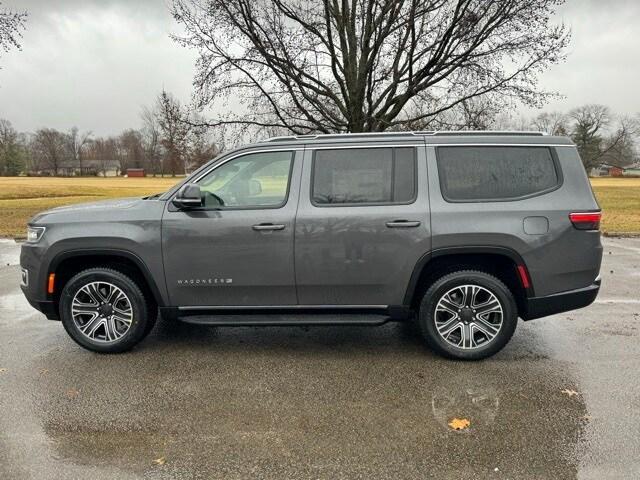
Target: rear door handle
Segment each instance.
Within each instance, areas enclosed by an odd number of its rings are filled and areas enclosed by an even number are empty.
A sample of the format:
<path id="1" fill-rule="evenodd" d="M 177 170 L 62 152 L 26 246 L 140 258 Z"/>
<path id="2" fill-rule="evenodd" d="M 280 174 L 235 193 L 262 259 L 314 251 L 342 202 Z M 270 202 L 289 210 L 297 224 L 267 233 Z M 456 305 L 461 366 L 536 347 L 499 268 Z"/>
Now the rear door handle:
<path id="1" fill-rule="evenodd" d="M 282 224 L 262 223 L 260 224 L 254 225 L 252 226 L 253 230 L 258 231 L 267 231 L 282 230 L 286 227 L 284 226 L 286 225 Z"/>
<path id="2" fill-rule="evenodd" d="M 394 220 L 396 221 L 392 221 L 386 222 L 386 226 L 389 228 L 406 228 L 417 227 L 421 225 L 420 221 L 398 220 Z"/>

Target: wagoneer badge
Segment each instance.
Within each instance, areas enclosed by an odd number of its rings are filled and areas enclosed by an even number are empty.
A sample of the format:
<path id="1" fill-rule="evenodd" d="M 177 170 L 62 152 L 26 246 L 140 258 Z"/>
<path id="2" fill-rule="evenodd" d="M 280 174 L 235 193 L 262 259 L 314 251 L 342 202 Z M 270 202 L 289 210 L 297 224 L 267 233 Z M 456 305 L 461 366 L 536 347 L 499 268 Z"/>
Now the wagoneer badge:
<path id="1" fill-rule="evenodd" d="M 234 280 L 230 278 L 208 278 L 206 279 L 179 279 L 176 283 L 180 286 L 205 286 L 218 285 L 231 284 Z"/>

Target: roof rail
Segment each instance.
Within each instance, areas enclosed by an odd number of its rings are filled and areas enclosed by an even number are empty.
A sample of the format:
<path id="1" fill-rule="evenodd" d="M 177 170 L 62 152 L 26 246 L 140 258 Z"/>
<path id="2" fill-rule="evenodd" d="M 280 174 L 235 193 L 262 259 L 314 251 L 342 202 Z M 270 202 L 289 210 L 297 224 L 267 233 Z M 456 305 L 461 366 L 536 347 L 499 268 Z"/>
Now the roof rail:
<path id="1" fill-rule="evenodd" d="M 490 135 L 501 136 L 544 136 L 548 133 L 537 131 L 503 131 L 462 130 L 458 131 L 417 131 L 395 132 L 372 132 L 350 133 L 316 134 L 281 136 L 271 137 L 262 141 L 263 142 L 293 141 L 353 137 L 369 137 L 374 136 L 383 137 L 387 136 L 391 137 L 410 136 L 486 136 Z"/>

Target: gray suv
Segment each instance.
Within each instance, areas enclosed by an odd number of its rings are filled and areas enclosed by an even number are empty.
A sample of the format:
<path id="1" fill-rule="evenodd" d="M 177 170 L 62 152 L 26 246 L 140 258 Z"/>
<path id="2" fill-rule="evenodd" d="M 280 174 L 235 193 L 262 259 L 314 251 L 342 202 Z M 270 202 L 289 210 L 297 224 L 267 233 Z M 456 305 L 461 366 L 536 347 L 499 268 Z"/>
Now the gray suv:
<path id="1" fill-rule="evenodd" d="M 570 139 L 534 133 L 486 132 L 415 132 L 401 133 L 316 135 L 274 138 L 226 153 L 206 164 L 168 192 L 148 197 L 105 201 L 58 208 L 36 215 L 28 225 L 28 238 L 21 251 L 22 288 L 29 302 L 51 319 L 60 319 L 70 336 L 83 347 L 100 352 L 119 352 L 132 348 L 150 332 L 159 316 L 207 325 L 377 325 L 390 320 L 415 321 L 431 349 L 453 359 L 481 359 L 500 351 L 514 333 L 518 317 L 529 320 L 587 306 L 597 296 L 602 252 L 599 229 L 600 212 L 577 151 Z"/>

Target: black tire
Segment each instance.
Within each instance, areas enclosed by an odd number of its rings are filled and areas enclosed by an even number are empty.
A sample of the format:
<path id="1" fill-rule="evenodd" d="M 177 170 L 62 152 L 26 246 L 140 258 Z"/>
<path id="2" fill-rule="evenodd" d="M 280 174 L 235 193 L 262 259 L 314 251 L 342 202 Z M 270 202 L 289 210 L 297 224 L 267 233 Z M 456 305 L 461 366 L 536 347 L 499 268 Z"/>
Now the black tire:
<path id="1" fill-rule="evenodd" d="M 76 343 L 89 350 L 101 353 L 120 353 L 131 349 L 145 337 L 154 326 L 158 311 L 150 311 L 153 304 L 152 299 L 147 299 L 139 285 L 128 276 L 119 271 L 105 267 L 98 267 L 85 270 L 77 274 L 67 282 L 61 294 L 59 309 L 62 323 L 66 331 Z M 93 339 L 83 333 L 73 319 L 72 310 L 73 297 L 84 287 L 93 282 L 104 282 L 115 286 L 125 294 L 130 305 L 132 318 L 129 326 L 125 333 L 118 339 L 110 341 L 106 340 Z"/>
<path id="2" fill-rule="evenodd" d="M 471 270 L 463 270 L 447 274 L 435 281 L 424 294 L 420 306 L 417 322 L 424 338 L 429 347 L 439 354 L 447 358 L 462 360 L 478 360 L 492 356 L 503 348 L 511 338 L 516 328 L 518 315 L 516 302 L 512 293 L 506 285 L 497 278 L 484 272 Z M 478 346 L 471 348 L 465 348 L 453 345 L 447 341 L 438 331 L 436 324 L 436 308 L 441 298 L 448 292 L 462 285 L 475 285 L 481 287 L 494 295 L 499 302 L 502 309 L 502 324 L 498 332 L 492 340 L 487 341 L 483 334 L 479 334 L 480 341 Z M 472 331 L 471 336 L 478 335 Z M 481 343 L 484 338 L 485 344 Z"/>

